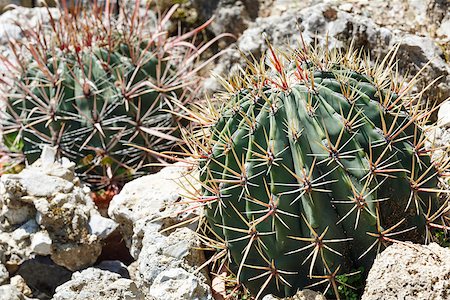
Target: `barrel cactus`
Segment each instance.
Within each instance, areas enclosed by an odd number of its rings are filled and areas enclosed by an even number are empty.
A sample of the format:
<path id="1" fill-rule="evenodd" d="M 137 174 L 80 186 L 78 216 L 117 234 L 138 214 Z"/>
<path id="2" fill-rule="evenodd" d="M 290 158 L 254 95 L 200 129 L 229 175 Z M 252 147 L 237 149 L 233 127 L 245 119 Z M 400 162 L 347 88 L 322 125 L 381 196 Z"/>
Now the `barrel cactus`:
<path id="1" fill-rule="evenodd" d="M 158 15 L 147 8 L 142 8 L 139 0 L 131 7 L 125 2 L 117 14 L 111 12 L 111 8 L 98 6 L 96 0 L 92 4 L 69 9 L 63 3 L 58 16 L 50 16 L 50 24 L 40 26 L 34 30 L 24 30 L 25 41 L 11 44 L 13 57 L 3 59 L 14 77 L 8 82 L 10 90 L 6 100 L 6 111 L 2 118 L 5 143 L 11 152 L 25 154 L 21 157 L 31 163 L 37 158 L 43 144 L 55 145 L 59 154 L 76 162 L 79 175 L 95 189 L 118 187 L 138 173 L 144 165 L 162 161 L 159 157 L 134 147 L 136 145 L 150 149 L 154 152 L 171 149 L 176 142 L 181 108 L 194 95 L 198 80 L 197 72 L 202 66 L 197 63 L 199 56 L 208 46 L 195 42 L 196 36 L 209 22 L 190 32 L 171 37 L 166 31 L 170 17 L 177 7 L 173 7 L 166 14 Z"/>
<path id="2" fill-rule="evenodd" d="M 426 133 L 424 127 L 434 110 L 421 108 L 420 93 L 413 97 L 410 92 L 413 83 L 403 86 L 395 72 L 395 48 L 383 60 L 373 65 L 356 50 L 343 53 L 305 47 L 301 49 L 281 51 L 269 47 L 269 54 L 261 63 L 249 64 L 246 71 L 230 79 L 225 85 L 228 91 L 222 97 L 224 104 L 222 109 L 202 118 L 201 134 L 192 139 L 193 156 L 198 157 L 202 190 L 196 201 L 204 205 L 206 222 L 201 222 L 205 240 L 218 251 L 212 258 L 226 261 L 225 266 L 258 298 L 264 295 L 291 296 L 299 289 L 323 285 L 338 297 L 339 275 L 348 274 L 359 268 L 368 269 L 379 251 L 392 242 L 430 242 L 434 228 L 447 228 L 445 216 L 448 209 L 445 189 L 440 187 L 440 180 L 447 168 L 432 162 L 430 158 L 433 149 L 426 148 Z"/>

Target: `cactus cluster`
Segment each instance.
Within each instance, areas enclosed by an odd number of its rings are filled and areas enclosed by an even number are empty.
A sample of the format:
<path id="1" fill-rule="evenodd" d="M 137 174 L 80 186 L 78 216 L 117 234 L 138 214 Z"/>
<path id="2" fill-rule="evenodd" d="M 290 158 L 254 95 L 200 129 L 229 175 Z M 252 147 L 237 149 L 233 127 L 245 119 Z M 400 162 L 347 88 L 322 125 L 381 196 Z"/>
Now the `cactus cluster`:
<path id="1" fill-rule="evenodd" d="M 199 160 L 201 194 L 194 200 L 205 206 L 205 221 L 200 224 L 206 242 L 218 251 L 212 258 L 221 261 L 220 267 L 226 266 L 258 299 L 267 293 L 283 297 L 294 295 L 297 290 L 322 285 L 334 292 L 338 299 L 339 275 L 350 274 L 357 268 L 369 269 L 377 253 L 390 243 L 407 241 L 430 242 L 434 228 L 447 228 L 447 190 L 440 187 L 440 179 L 447 174 L 447 163 L 433 163 L 429 157 L 434 150 L 427 148 L 425 127 L 434 109 L 421 107 L 421 92 L 413 96 L 411 89 L 414 83 L 402 84 L 396 71 L 395 47 L 383 60 L 373 64 L 358 51 L 342 52 L 304 46 L 294 50 L 275 50 L 269 45 L 268 55 L 259 63 L 248 64 L 246 71 L 225 83 L 228 92 L 221 96 L 224 104 L 221 110 L 212 112 L 209 118 L 202 115 L 201 135 L 191 139 L 192 155 Z"/>
<path id="2" fill-rule="evenodd" d="M 197 71 L 203 66 L 197 63 L 199 56 L 215 39 L 205 44 L 196 41 L 196 37 L 211 21 L 192 31 L 174 36 L 169 36 L 166 30 L 170 18 L 178 6 L 173 7 L 165 14 L 157 14 L 135 1 L 132 7 L 125 2 L 115 14 L 111 7 L 100 7 L 95 0 L 91 5 L 67 7 L 62 0 L 60 15 L 54 16 L 50 13 L 50 26 L 41 25 L 33 30 L 23 29 L 24 41 L 11 44 L 12 58 L 2 57 L 14 78 L 6 82 L 10 88 L 6 101 L 6 112 L 1 116 L 5 143 L 11 152 L 23 154 L 20 159 L 31 162 L 38 158 L 42 144 L 49 144 L 56 147 L 59 154 L 76 162 L 79 175 L 95 189 L 118 187 L 139 173 L 146 164 L 158 162 L 160 158 L 151 154 L 159 151 L 171 149 L 178 139 L 179 116 L 182 112 L 181 108 L 192 98 L 198 85 Z M 152 153 L 143 151 L 132 145 L 149 148 Z"/>

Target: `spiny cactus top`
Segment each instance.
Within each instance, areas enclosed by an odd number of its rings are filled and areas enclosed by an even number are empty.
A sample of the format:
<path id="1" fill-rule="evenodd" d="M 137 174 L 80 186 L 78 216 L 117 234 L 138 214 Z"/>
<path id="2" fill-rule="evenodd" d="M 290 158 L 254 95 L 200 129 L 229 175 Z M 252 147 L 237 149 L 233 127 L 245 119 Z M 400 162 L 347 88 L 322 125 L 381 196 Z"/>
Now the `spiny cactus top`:
<path id="1" fill-rule="evenodd" d="M 245 74 L 233 78 L 225 85 L 224 106 L 219 112 L 213 112 L 209 121 L 201 129 L 202 133 L 209 132 L 209 136 L 195 141 L 197 146 L 194 154 L 200 162 L 202 193 L 197 200 L 205 206 L 205 238 L 218 251 L 214 258 L 228 259 L 227 264 L 241 282 L 258 297 L 271 293 L 280 296 L 291 296 L 299 289 L 321 285 L 333 288 L 337 298 L 338 275 L 350 273 L 362 265 L 367 270 L 380 250 L 393 241 L 429 242 L 432 228 L 446 226 L 444 215 L 448 209 L 447 200 L 440 199 L 449 191 L 439 188 L 439 177 L 446 172 L 446 168 L 430 162 L 430 150 L 426 150 L 424 128 L 433 110 L 421 110 L 421 92 L 413 98 L 410 92 L 412 85 L 403 86 L 398 82 L 393 61 L 395 49 L 382 61 L 374 65 L 353 50 L 344 54 L 305 47 L 299 50 L 275 51 L 270 47 L 267 69 L 264 58 L 260 64 L 248 64 Z"/>
<path id="2" fill-rule="evenodd" d="M 165 30 L 169 19 L 175 10 L 176 5 L 166 14 L 159 17 L 148 9 L 141 8 L 137 0 L 133 9 L 124 4 L 117 15 L 112 14 L 108 8 L 100 8 L 94 2 L 92 6 L 77 7 L 72 11 L 62 8 L 58 17 L 50 17 L 50 26 L 42 25 L 35 30 L 24 30 L 25 42 L 11 44 L 14 55 L 12 62 L 5 59 L 13 76 L 11 92 L 8 96 L 6 114 L 2 115 L 5 143 L 11 151 L 22 152 L 30 163 L 37 158 L 43 143 L 56 146 L 59 154 L 77 162 L 79 174 L 96 189 L 108 186 L 116 186 L 133 177 L 139 167 L 156 160 L 153 155 L 129 145 L 134 144 L 145 147 L 155 152 L 170 149 L 177 140 L 178 118 L 179 108 L 191 98 L 197 87 L 198 77 L 196 73 L 201 66 L 195 63 L 199 56 L 213 41 L 201 47 L 193 44 L 195 37 L 209 22 L 194 30 L 171 38 Z"/>

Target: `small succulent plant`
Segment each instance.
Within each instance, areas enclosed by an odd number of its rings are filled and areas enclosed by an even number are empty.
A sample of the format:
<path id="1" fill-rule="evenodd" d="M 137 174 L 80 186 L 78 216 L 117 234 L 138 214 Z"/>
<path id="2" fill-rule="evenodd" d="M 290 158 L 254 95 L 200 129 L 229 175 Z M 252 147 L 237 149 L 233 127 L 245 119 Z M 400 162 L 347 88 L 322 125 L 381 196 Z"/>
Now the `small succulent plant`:
<path id="1" fill-rule="evenodd" d="M 303 45 L 302 49 L 276 50 L 269 46 L 268 54 L 260 63 L 248 64 L 246 72 L 229 80 L 225 85 L 228 91 L 220 99 L 225 103 L 219 111 L 214 110 L 207 116 L 199 114 L 200 134 L 188 135 L 191 155 L 199 161 L 201 192 L 194 200 L 205 208 L 205 217 L 200 229 L 209 245 L 217 251 L 213 257 L 219 267 L 227 266 L 237 279 L 258 298 L 269 293 L 283 297 L 294 295 L 298 289 L 324 285 L 339 297 L 340 278 L 354 275 L 351 270 L 360 268 L 369 269 L 377 253 L 393 242 L 429 242 L 435 228 L 447 228 L 448 190 L 440 187 L 440 181 L 448 172 L 448 163 L 433 164 L 430 157 L 434 150 L 426 148 L 425 126 L 434 110 L 421 107 L 421 92 L 412 96 L 411 89 L 414 83 L 402 84 L 396 71 L 395 47 L 383 60 L 373 64 L 358 51 L 339 52 Z"/>
<path id="2" fill-rule="evenodd" d="M 64 156 L 76 162 L 79 175 L 95 189 L 117 187 L 138 174 L 138 170 L 148 163 L 162 162 L 155 152 L 171 149 L 178 139 L 179 115 L 183 112 L 182 108 L 195 94 L 198 84 L 197 72 L 208 62 L 200 64 L 197 59 L 220 36 L 204 44 L 196 40 L 197 34 L 209 25 L 210 21 L 192 31 L 174 36 L 169 36 L 165 29 L 177 6 L 172 7 L 166 14 L 157 14 L 147 8 L 143 8 L 137 0 L 132 6 L 125 4 L 120 7 L 117 14 L 111 12 L 112 7 L 102 7 L 97 4 L 69 7 L 63 0 L 59 16 L 50 16 L 50 26 L 41 25 L 31 30 L 23 30 L 25 41 L 11 44 L 11 49 L 14 54 L 12 59 L 3 58 L 13 77 L 9 84 L 11 89 L 6 101 L 6 112 L 2 117 L 4 140 L 10 151 L 31 162 L 38 157 L 42 144 L 49 144 L 56 147 L 60 156 Z M 130 145 L 136 145 L 150 149 L 151 154 Z"/>

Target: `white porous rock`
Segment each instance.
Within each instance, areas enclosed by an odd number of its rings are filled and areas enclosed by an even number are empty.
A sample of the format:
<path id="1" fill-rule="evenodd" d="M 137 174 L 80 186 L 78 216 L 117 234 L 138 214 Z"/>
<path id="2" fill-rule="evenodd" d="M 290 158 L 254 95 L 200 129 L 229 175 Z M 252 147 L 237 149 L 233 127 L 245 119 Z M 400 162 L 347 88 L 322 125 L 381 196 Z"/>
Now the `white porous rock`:
<path id="1" fill-rule="evenodd" d="M 23 300 L 27 299 L 15 286 L 10 284 L 5 284 L 7 285 L 1 285 L 0 288 L 0 300 Z"/>
<path id="2" fill-rule="evenodd" d="M 193 194 L 198 186 L 195 173 L 191 173 L 191 168 L 180 162 L 162 169 L 159 173 L 143 177 L 126 184 L 120 194 L 114 197 L 110 204 L 108 214 L 119 224 L 132 256 L 136 259 L 133 268 L 129 268 L 131 278 L 135 278 L 138 285 L 147 297 L 153 297 L 157 299 L 191 299 L 189 298 L 179 298 L 181 291 L 166 292 L 165 298 L 155 297 L 163 287 L 153 287 L 164 283 L 155 281 L 161 273 L 173 270 L 181 270 L 190 274 L 190 287 L 195 286 L 194 292 L 186 291 L 187 295 L 195 295 L 199 299 L 211 299 L 211 290 L 208 285 L 209 281 L 208 274 L 204 271 L 195 273 L 193 272 L 205 262 L 204 252 L 199 249 L 201 245 L 198 236 L 191 228 L 181 226 L 171 229 L 170 226 L 178 224 L 195 216 L 199 212 L 191 209 L 185 204 L 188 200 L 183 198 L 183 195 Z M 163 232 L 164 228 L 169 230 Z"/>
<path id="3" fill-rule="evenodd" d="M 0 262 L 0 285 L 4 284 L 8 281 L 9 277 L 9 273 L 5 266 Z"/>
<path id="4" fill-rule="evenodd" d="M 32 252 L 43 256 L 50 255 L 51 253 L 51 249 L 52 241 L 47 231 L 43 230 L 38 232 L 32 236 L 31 241 L 31 246 L 30 244 L 31 250 Z"/>
<path id="5" fill-rule="evenodd" d="M 10 265 L 17 266 L 21 264 L 24 260 L 32 256 L 31 242 L 31 238 L 33 234 L 39 232 L 39 227 L 34 219 L 30 219 L 19 227 L 14 230 L 6 231 L 2 231 L 0 228 L 0 246 L 3 250 L 4 256 L 3 260 L 5 264 Z"/>
<path id="6" fill-rule="evenodd" d="M 8 264 L 18 264 L 35 255 L 50 255 L 54 262 L 73 271 L 90 266 L 96 261 L 101 252 L 102 246 L 101 241 L 109 235 L 118 226 L 115 222 L 101 216 L 89 194 L 89 190 L 82 186 L 74 171 L 75 164 L 65 159 L 55 161 L 55 148 L 45 147 L 41 158 L 18 174 L 7 174 L 2 176 L 0 180 L 0 245 L 6 245 L 6 253 L 9 258 Z"/>
<path id="7" fill-rule="evenodd" d="M 450 299 L 450 249 L 441 247 L 435 243 L 428 245 L 411 244 L 407 245 L 398 243 L 390 246 L 380 254 L 377 257 L 372 267 L 369 272 L 364 293 L 361 299 L 366 300 L 382 299 L 386 300 L 403 299 L 407 300 L 420 299 Z"/>
<path id="8" fill-rule="evenodd" d="M 444 102 L 439 109 L 438 114 L 438 118 L 437 125 L 440 127 L 450 127 L 450 100 L 448 100 Z"/>
<path id="9" fill-rule="evenodd" d="M 17 7 L 17 8 L 9 10 L 0 15 L 0 44 L 6 44 L 9 39 L 18 40 L 23 39 L 23 33 L 19 26 L 26 29 L 35 27 L 41 22 L 45 24 L 49 24 L 50 18 L 48 14 L 48 10 L 44 7 L 40 8 L 33 8 Z M 58 19 L 60 14 L 58 9 L 54 8 L 49 8 L 49 10 L 54 19 Z"/>
<path id="10" fill-rule="evenodd" d="M 201 281 L 197 277 L 183 269 L 179 268 L 173 268 L 160 273 L 156 278 L 150 289 L 150 296 L 160 300 L 212 300 L 213 298 L 209 290 L 210 289 L 208 285 Z"/>
<path id="11" fill-rule="evenodd" d="M 302 44 L 302 35 L 306 44 L 314 44 L 316 40 L 322 47 L 327 43 L 328 48 L 348 48 L 352 41 L 354 49 L 365 48 L 374 60 L 379 56 L 384 57 L 395 45 L 400 44 L 397 54 L 399 75 L 406 76 L 407 83 L 424 67 L 419 78 L 427 78 L 417 82 L 417 88 L 412 92 L 420 92 L 431 82 L 436 79 L 436 82 L 423 92 L 423 101 L 430 99 L 433 103 L 439 103 L 450 97 L 450 66 L 445 60 L 445 56 L 442 49 L 430 35 L 415 35 L 403 30 L 402 24 L 381 26 L 379 21 L 371 18 L 377 10 L 366 10 L 367 14 L 350 13 L 346 7 L 344 11 L 337 1 L 316 1 L 305 7 L 291 8 L 281 13 L 255 19 L 242 34 L 235 44 L 246 54 L 251 54 L 258 58 L 268 50 L 265 35 L 275 47 L 285 47 L 289 45 L 295 48 Z M 224 54 L 224 58 L 219 61 L 224 74 L 228 75 L 228 72 L 236 62 L 233 55 Z M 424 16 L 414 21 L 418 27 L 423 25 Z M 373 2 L 394 2 L 392 1 L 369 1 Z M 209 79 L 208 86 L 214 86 Z M 383 12 L 390 9 L 382 7 Z"/>
<path id="12" fill-rule="evenodd" d="M 108 271 L 95 268 L 89 268 L 80 272 L 75 272 L 72 276 L 71 280 L 56 288 L 56 291 L 52 299 L 55 300 L 117 300 L 145 300 L 144 296 L 131 279 L 122 278 L 119 274 Z"/>
<path id="13" fill-rule="evenodd" d="M 197 211 L 187 209 L 187 205 L 179 204 L 184 202 L 183 195 L 195 192 L 195 186 L 198 188 L 198 184 L 194 178 L 195 174 L 189 174 L 191 168 L 184 163 L 176 163 L 172 165 L 164 168 L 158 173 L 142 177 L 127 183 L 119 194 L 115 196 L 110 203 L 108 211 L 108 215 L 115 221 L 120 224 L 120 229 L 133 257 L 137 258 L 142 246 L 142 227 L 151 222 L 159 225 L 158 230 L 171 226 L 194 216 Z"/>
<path id="14" fill-rule="evenodd" d="M 442 22 L 438 30 L 437 29 L 437 34 L 446 38 L 447 42 L 450 40 L 450 12 L 448 12 L 446 16 Z"/>
<path id="15" fill-rule="evenodd" d="M 108 237 L 111 233 L 115 231 L 118 226 L 118 224 L 114 221 L 108 218 L 103 217 L 99 214 L 92 214 L 90 217 L 88 225 L 89 227 L 89 234 L 94 235 L 101 239 Z"/>
<path id="16" fill-rule="evenodd" d="M 180 228 L 176 230 L 167 237 L 158 232 L 155 224 L 148 224 L 143 233 L 144 237 L 142 242 L 143 248 L 137 260 L 138 277 L 142 281 L 141 285 L 145 287 L 151 286 L 158 275 L 165 270 L 173 268 L 182 268 L 192 273 L 205 262 L 204 252 L 199 249 L 201 246 L 199 239 L 193 231 L 187 228 Z M 205 282 L 209 281 L 208 275 L 205 271 L 201 273 L 196 273 L 196 276 Z"/>
<path id="17" fill-rule="evenodd" d="M 17 290 L 25 296 L 31 297 L 32 295 L 32 291 L 25 281 L 23 277 L 19 275 L 15 275 L 17 276 L 13 276 L 10 280 L 10 284 L 16 287 Z"/>
<path id="18" fill-rule="evenodd" d="M 48 12 L 48 10 L 55 20 L 58 20 L 60 14 L 58 8 L 50 8 L 48 9 L 43 7 L 39 8 L 27 8 L 18 6 L 20 7 L 6 11 L 7 12 L 0 11 L 0 54 L 14 64 L 17 62 L 13 52 L 10 48 L 8 44 L 10 41 L 17 42 L 24 40 L 24 32 L 30 28 L 35 29 L 39 23 L 45 24 L 49 24 L 50 18 Z M 12 67 L 0 60 L 0 76 L 7 84 L 0 83 L 0 100 L 9 92 L 12 79 L 11 72 Z M 0 0 L 0 10 L 3 10 L 5 3 L 10 1 L 6 0 Z M 45 29 L 40 31 L 40 34 L 46 34 L 48 30 Z M 0 109 L 4 107 L 3 101 L 0 101 Z M 15 2 L 23 2 L 17 0 Z M 31 0 L 28 1 L 31 5 Z"/>

